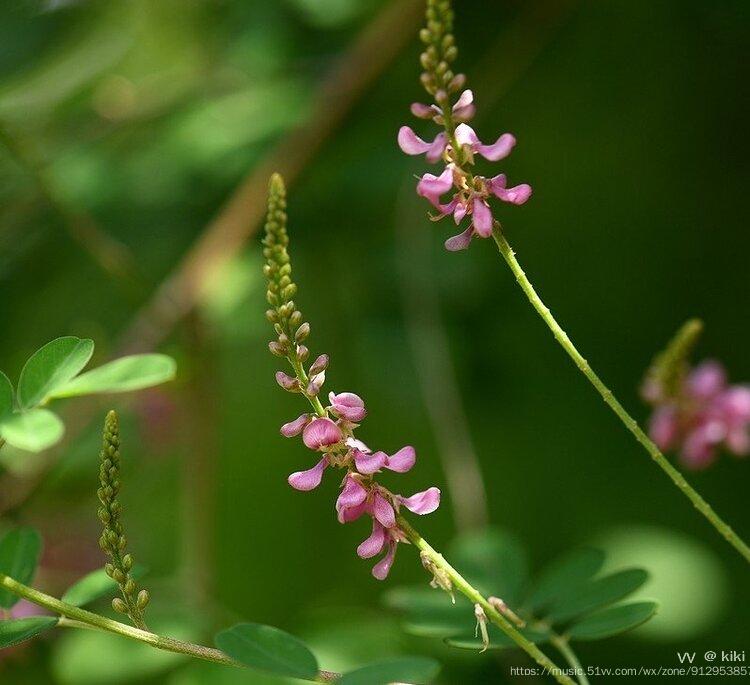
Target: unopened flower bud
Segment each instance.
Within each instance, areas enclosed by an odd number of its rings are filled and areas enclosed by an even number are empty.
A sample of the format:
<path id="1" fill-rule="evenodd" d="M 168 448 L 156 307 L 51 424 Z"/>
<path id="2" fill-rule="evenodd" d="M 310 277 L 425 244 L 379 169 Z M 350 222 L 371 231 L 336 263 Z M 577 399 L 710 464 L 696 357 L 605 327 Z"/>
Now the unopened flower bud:
<path id="1" fill-rule="evenodd" d="M 138 594 L 136 602 L 137 606 L 140 610 L 144 610 L 150 601 L 150 595 L 147 590 L 143 589 Z"/>
<path id="2" fill-rule="evenodd" d="M 270 352 L 275 355 L 282 357 L 286 356 L 286 349 L 276 341 L 271 341 L 268 345 Z"/>
<path id="3" fill-rule="evenodd" d="M 299 380 L 290 376 L 284 372 L 278 371 L 275 376 L 277 383 L 284 389 L 290 392 L 301 392 L 301 386 Z"/>
<path id="4" fill-rule="evenodd" d="M 298 328 L 295 334 L 295 342 L 299 343 L 305 340 L 308 336 L 310 332 L 310 327 L 309 323 L 305 322 Z"/>
<path id="5" fill-rule="evenodd" d="M 127 571 L 130 571 L 132 567 L 133 563 L 132 555 L 131 554 L 127 554 L 122 557 L 122 564 L 123 568 Z"/>
<path id="6" fill-rule="evenodd" d="M 325 371 L 321 371 L 321 372 L 311 377 L 306 388 L 306 393 L 311 397 L 316 396 L 319 392 L 325 381 Z"/>
<path id="7" fill-rule="evenodd" d="M 136 582 L 131 578 L 127 580 L 124 586 L 124 590 L 127 595 L 131 595 L 135 592 L 136 588 Z"/>
<path id="8" fill-rule="evenodd" d="M 123 600 L 119 598 L 114 598 L 112 601 L 112 608 L 117 612 L 123 614 L 127 614 L 128 610 L 127 606 Z"/>
<path id="9" fill-rule="evenodd" d="M 309 349 L 304 345 L 297 345 L 296 349 L 296 353 L 299 360 L 304 362 L 308 358 L 309 354 Z"/>
<path id="10" fill-rule="evenodd" d="M 328 368 L 329 362 L 329 357 L 327 354 L 319 355 L 310 367 L 309 374 L 313 376 Z"/>

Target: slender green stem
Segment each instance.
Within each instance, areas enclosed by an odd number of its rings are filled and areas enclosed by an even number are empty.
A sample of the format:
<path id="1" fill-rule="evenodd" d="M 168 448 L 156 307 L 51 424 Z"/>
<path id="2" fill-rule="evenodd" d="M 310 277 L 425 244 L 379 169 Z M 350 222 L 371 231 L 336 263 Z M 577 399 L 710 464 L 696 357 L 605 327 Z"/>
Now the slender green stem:
<path id="1" fill-rule="evenodd" d="M 571 647 L 567 639 L 554 633 L 550 639 L 551 644 L 559 651 L 571 668 L 575 670 L 580 685 L 590 685 L 584 669 L 576 654 Z"/>
<path id="2" fill-rule="evenodd" d="M 612 392 L 592 369 L 557 322 L 528 279 L 500 228 L 496 226 L 493 236 L 499 250 L 531 304 L 552 332 L 555 338 L 621 421 L 650 455 L 653 460 L 692 503 L 695 507 L 714 527 L 746 560 L 750 563 L 750 548 L 685 479 L 682 475 L 667 459 L 615 397 Z"/>
<path id="3" fill-rule="evenodd" d="M 434 566 L 445 572 L 450 579 L 455 589 L 465 596 L 473 603 L 481 606 L 489 620 L 496 625 L 537 663 L 544 669 L 545 673 L 552 676 L 560 683 L 564 685 L 575 685 L 574 681 L 564 674 L 561 669 L 532 642 L 521 633 L 499 612 L 495 609 L 481 593 L 477 590 L 436 551 L 400 514 L 397 519 L 399 528 L 403 531 L 409 541 L 428 557 Z"/>
<path id="4" fill-rule="evenodd" d="M 223 665 L 243 668 L 244 665 L 236 661 L 218 649 L 161 636 L 99 615 L 69 604 L 16 581 L 0 572 L 0 585 L 16 595 L 62 616 L 60 625 L 64 627 L 72 627 L 92 629 L 111 633 L 147 644 L 161 650 L 185 655 Z M 317 679 L 310 682 L 330 682 L 338 678 L 338 674 L 321 670 Z"/>

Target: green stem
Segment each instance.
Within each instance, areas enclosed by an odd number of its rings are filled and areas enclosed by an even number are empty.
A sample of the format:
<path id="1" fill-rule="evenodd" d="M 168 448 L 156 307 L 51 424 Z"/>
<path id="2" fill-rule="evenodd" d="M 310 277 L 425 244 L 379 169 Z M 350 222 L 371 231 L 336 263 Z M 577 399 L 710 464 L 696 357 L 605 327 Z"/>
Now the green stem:
<path id="1" fill-rule="evenodd" d="M 574 681 L 562 673 L 561 669 L 532 642 L 521 633 L 499 612 L 495 609 L 481 593 L 477 590 L 432 547 L 420 535 L 400 514 L 397 518 L 399 527 L 410 542 L 428 557 L 433 564 L 447 574 L 456 590 L 465 596 L 474 604 L 479 604 L 490 621 L 496 625 L 537 663 L 544 669 L 545 673 L 552 676 L 560 683 L 564 685 L 575 685 Z"/>
<path id="2" fill-rule="evenodd" d="M 243 664 L 233 659 L 218 649 L 161 636 L 99 615 L 69 604 L 16 581 L 0 572 L 0 585 L 16 595 L 62 616 L 60 626 L 86 628 L 112 633 L 147 644 L 157 649 L 180 654 L 223 665 L 244 668 Z M 321 670 L 317 679 L 310 682 L 331 682 L 338 678 L 338 674 Z"/>
<path id="3" fill-rule="evenodd" d="M 551 644 L 557 649 L 571 667 L 576 672 L 579 685 L 590 685 L 584 669 L 576 654 L 570 646 L 568 641 L 563 637 L 554 633 L 550 639 Z"/>
<path id="4" fill-rule="evenodd" d="M 714 510 L 667 459 L 615 397 L 612 392 L 592 369 L 586 360 L 579 352 L 543 302 L 526 276 L 513 251 L 499 227 L 495 227 L 493 237 L 502 255 L 531 304 L 549 328 L 558 342 L 630 432 L 649 454 L 654 461 L 693 504 L 696 509 L 714 526 L 714 528 L 750 563 L 750 548 L 734 531 L 731 527 L 718 516 Z"/>

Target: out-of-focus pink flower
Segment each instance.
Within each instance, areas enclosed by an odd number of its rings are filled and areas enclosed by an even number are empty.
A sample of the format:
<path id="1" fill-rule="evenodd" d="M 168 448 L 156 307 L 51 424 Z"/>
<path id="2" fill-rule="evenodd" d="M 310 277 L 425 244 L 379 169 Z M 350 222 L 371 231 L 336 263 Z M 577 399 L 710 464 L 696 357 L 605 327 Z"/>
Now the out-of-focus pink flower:
<path id="1" fill-rule="evenodd" d="M 355 423 L 362 421 L 365 417 L 367 413 L 362 399 L 357 395 L 353 393 L 347 392 L 336 394 L 332 392 L 329 395 L 330 409 L 337 415 L 342 418 Z"/>
<path id="2" fill-rule="evenodd" d="M 317 450 L 328 447 L 339 442 L 344 438 L 341 430 L 338 425 L 328 418 L 315 418 L 303 428 L 303 441 L 306 446 L 313 450 Z"/>
<path id="3" fill-rule="evenodd" d="M 690 371 L 675 390 L 669 393 L 653 378 L 647 379 L 642 390 L 643 397 L 655 407 L 648 427 L 650 436 L 662 451 L 677 449 L 684 464 L 693 469 L 706 468 L 715 461 L 718 450 L 722 447 L 736 456 L 746 456 L 750 451 L 750 388 L 740 385 L 728 386 L 726 373 L 722 365 L 714 361 L 706 361 Z"/>

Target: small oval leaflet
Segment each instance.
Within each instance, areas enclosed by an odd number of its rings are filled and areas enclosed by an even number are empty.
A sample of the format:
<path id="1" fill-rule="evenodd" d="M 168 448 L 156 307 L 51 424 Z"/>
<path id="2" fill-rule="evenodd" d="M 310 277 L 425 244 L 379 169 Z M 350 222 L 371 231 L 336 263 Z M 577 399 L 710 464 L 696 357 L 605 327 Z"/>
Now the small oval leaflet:
<path id="1" fill-rule="evenodd" d="M 303 642 L 286 632 L 271 626 L 249 623 L 243 623 L 216 634 L 215 643 L 218 648 L 234 659 L 249 667 L 274 674 L 306 679 L 315 678 L 319 670 L 316 658 Z"/>

